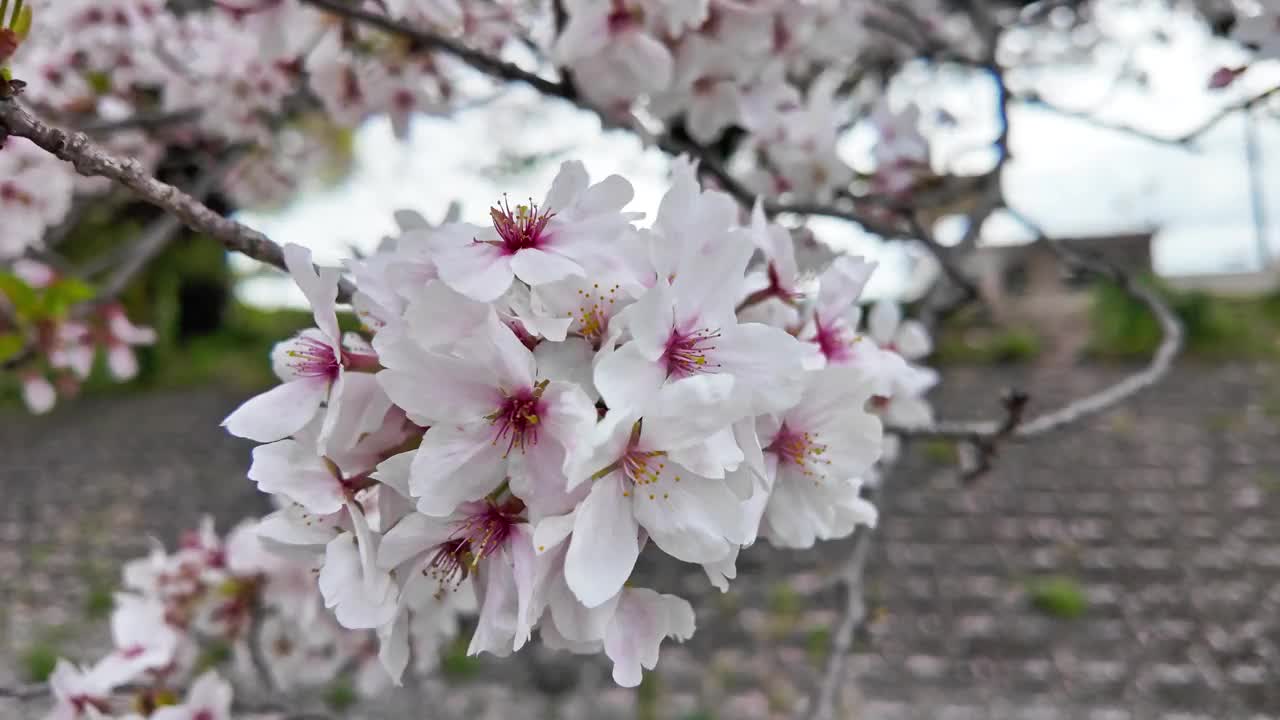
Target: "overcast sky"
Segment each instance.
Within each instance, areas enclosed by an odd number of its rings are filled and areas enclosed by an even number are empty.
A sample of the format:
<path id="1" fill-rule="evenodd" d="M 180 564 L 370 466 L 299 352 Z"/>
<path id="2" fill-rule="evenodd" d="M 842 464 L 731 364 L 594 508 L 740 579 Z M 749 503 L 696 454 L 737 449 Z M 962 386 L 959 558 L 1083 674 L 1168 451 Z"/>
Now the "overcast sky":
<path id="1" fill-rule="evenodd" d="M 518 87 L 495 103 L 446 118 L 419 118 L 407 142 L 394 139 L 387 121 L 373 120 L 357 133 L 354 172 L 338 186 L 306 193 L 283 211 L 267 214 L 244 212 L 239 217 L 280 242 L 296 242 L 314 248 L 319 262 L 336 263 L 354 246 L 368 251 L 393 230 L 392 211 L 412 207 L 435 221 L 455 199 L 461 203 L 464 219 L 482 223 L 488 207 L 504 194 L 540 200 L 558 168 L 559 159 L 539 164 L 530 172 L 495 180 L 490 171 L 509 152 L 558 152 L 584 162 L 594 179 L 618 172 L 637 188 L 632 209 L 653 215 L 666 183 L 667 159 L 657 150 L 646 150 L 635 136 L 617 131 L 602 133 L 595 117 L 559 101 L 541 101 Z M 1242 116 L 1225 120 L 1191 149 L 1156 143 L 1101 128 L 1038 107 L 1017 105 L 1011 109 L 1011 159 L 1004 173 L 1006 200 L 1056 236 L 1098 235 L 1157 228 L 1156 269 L 1166 275 L 1255 270 L 1259 253 L 1252 224 Z M 1101 117 L 1172 137 L 1196 127 L 1222 107 L 1280 82 L 1280 67 L 1255 67 L 1226 92 L 1205 92 L 1205 80 L 1216 67 L 1239 60 L 1232 50 L 1206 36 L 1197 24 L 1165 16 L 1160 19 L 1170 40 L 1165 46 L 1143 46 L 1084 71 L 1056 71 L 1035 78 L 1035 85 L 1057 105 L 1094 110 Z M 993 135 L 993 88 L 986 78 L 926 87 L 933 102 L 959 118 L 961 131 L 935 134 L 934 156 L 958 170 L 991 162 L 980 148 Z M 814 221 L 811 227 L 827 242 L 882 259 L 883 267 L 869 293 L 893 295 L 904 286 L 912 266 L 911 257 L 885 250 L 877 240 L 840 221 Z M 1270 247 L 1280 256 L 1280 123 L 1259 121 Z M 288 281 L 262 277 L 245 283 L 244 298 L 260 304 L 298 304 L 303 300 Z M 1146 90 L 1115 89 L 1109 79 L 1122 63 L 1153 69 Z M 984 227 L 984 242 L 1025 242 L 1026 233 L 1014 223 L 995 218 Z M 868 139 L 854 134 L 841 150 L 851 162 L 859 162 Z M 1143 25 L 1130 16 L 1108 24 L 1116 34 Z M 964 229 L 942 226 L 941 238 Z"/>

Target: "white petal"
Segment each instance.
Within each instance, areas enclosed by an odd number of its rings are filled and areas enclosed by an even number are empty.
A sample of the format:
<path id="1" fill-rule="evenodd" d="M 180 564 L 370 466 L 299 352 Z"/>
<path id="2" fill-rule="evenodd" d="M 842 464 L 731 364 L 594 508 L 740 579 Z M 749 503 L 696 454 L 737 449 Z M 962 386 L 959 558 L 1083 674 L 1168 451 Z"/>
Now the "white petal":
<path id="1" fill-rule="evenodd" d="M 585 270 L 577 262 L 559 254 L 534 248 L 519 250 L 511 259 L 511 268 L 515 276 L 533 286 L 554 282 L 573 276 L 585 276 Z"/>
<path id="2" fill-rule="evenodd" d="M 488 311 L 487 306 L 452 289 L 442 281 L 431 281 L 416 291 L 410 298 L 403 315 L 414 340 L 424 349 L 432 349 L 453 344 L 472 334 L 482 323 Z"/>
<path id="3" fill-rule="evenodd" d="M 49 412 L 54 406 L 56 401 L 56 392 L 54 386 L 42 376 L 32 375 L 24 378 L 22 384 L 23 399 L 30 412 L 39 415 Z"/>
<path id="4" fill-rule="evenodd" d="M 923 324 L 916 320 L 907 320 L 900 326 L 895 339 L 895 343 L 899 352 L 908 360 L 917 360 L 926 356 L 932 352 L 932 341 Z"/>
<path id="5" fill-rule="evenodd" d="M 392 570 L 408 559 L 445 541 L 455 531 L 455 525 L 450 522 L 416 513 L 411 513 L 403 518 L 384 534 L 379 544 L 377 556 L 377 567 L 386 570 Z"/>
<path id="6" fill-rule="evenodd" d="M 318 273 L 312 262 L 312 254 L 310 250 L 302 246 L 290 243 L 285 246 L 283 252 L 286 266 L 295 281 L 306 297 L 312 309 L 316 324 L 334 344 L 340 340 L 340 333 L 336 315 L 336 300 L 340 274 L 335 268 L 322 268 Z"/>
<path id="7" fill-rule="evenodd" d="M 871 337 L 879 344 L 883 346 L 892 342 L 902 321 L 902 310 L 897 303 L 886 300 L 876 302 L 868 316 L 868 330 Z"/>
<path id="8" fill-rule="evenodd" d="M 656 399 L 658 391 L 666 380 L 667 371 L 659 362 L 646 358 L 637 343 L 631 342 L 602 358 L 595 367 L 594 376 L 595 385 L 606 405 L 612 410 L 626 410 L 644 413 Z"/>
<path id="9" fill-rule="evenodd" d="M 614 663 L 613 676 L 615 682 L 624 687 L 633 687 L 641 684 L 642 668 L 653 669 L 658 661 L 661 641 L 670 636 L 682 641 L 692 636 L 695 628 L 695 617 L 692 607 L 687 601 L 672 595 L 661 595 L 652 590 L 639 588 L 624 591 L 611 625 L 605 637 L 605 652 Z"/>
<path id="10" fill-rule="evenodd" d="M 512 256 L 507 255 L 499 247 L 479 242 L 473 242 L 462 246 L 451 248 L 437 254 L 436 261 L 441 279 L 458 292 L 480 302 L 490 302 L 501 296 L 509 287 L 513 277 Z"/>
<path id="11" fill-rule="evenodd" d="M 231 434 L 259 442 L 272 442 L 293 434 L 304 427 L 315 415 L 328 392 L 328 381 L 324 378 L 303 378 L 282 384 L 245 402 L 221 423 Z"/>
<path id="12" fill-rule="evenodd" d="M 586 607 L 595 607 L 604 603 L 620 590 L 632 572 L 639 554 L 638 529 L 633 513 L 631 499 L 623 494 L 625 480 L 615 473 L 597 481 L 576 513 L 573 534 L 566 559 L 566 579 L 571 590 Z"/>
<path id="13" fill-rule="evenodd" d="M 544 200 L 545 209 L 553 211 L 560 211 L 569 207 L 576 199 L 582 193 L 587 189 L 589 182 L 589 176 L 582 161 L 572 160 L 563 162 Z"/>
<path id="14" fill-rule="evenodd" d="M 446 516 L 454 512 L 462 502 L 481 499 L 500 484 L 505 474 L 507 464 L 501 453 L 504 449 L 493 445 L 493 429 L 486 423 L 482 422 L 466 426 L 436 425 L 427 431 L 416 453 L 411 470 L 410 486 L 413 496 L 417 498 L 420 512 L 439 517 Z"/>
<path id="15" fill-rule="evenodd" d="M 134 351 L 126 344 L 112 344 L 108 350 L 107 357 L 109 370 L 114 378 L 119 381 L 127 381 L 133 379 L 138 373 L 138 364 Z"/>

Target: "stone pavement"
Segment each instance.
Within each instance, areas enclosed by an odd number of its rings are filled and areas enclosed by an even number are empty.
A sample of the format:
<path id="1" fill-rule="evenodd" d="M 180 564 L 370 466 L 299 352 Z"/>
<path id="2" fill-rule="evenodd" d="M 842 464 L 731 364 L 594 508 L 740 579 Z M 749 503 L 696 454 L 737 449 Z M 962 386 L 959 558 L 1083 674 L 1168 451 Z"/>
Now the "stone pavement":
<path id="1" fill-rule="evenodd" d="M 844 717 L 871 719 L 1011 719 L 1280 718 L 1280 370 L 1262 366 L 1185 364 L 1155 391 L 1080 427 L 1023 446 L 1006 446 L 993 473 L 967 488 L 957 482 L 945 445 L 918 444 L 890 480 L 867 579 L 872 620 L 855 645 Z M 88 658 L 107 640 L 103 621 L 90 619 L 121 562 L 144 551 L 146 532 L 170 543 L 208 510 L 225 526 L 266 506 L 244 477 L 251 447 L 218 432 L 217 423 L 237 400 L 215 389 L 86 399 L 35 420 L 10 410 L 0 413 L 0 663 L 0 685 L 18 679 L 39 649 Z M 695 598 L 699 630 L 689 644 L 665 646 L 658 672 L 638 691 L 614 689 L 603 667 L 573 658 L 529 654 L 505 661 L 487 660 L 341 717 L 396 718 L 609 718 L 645 720 L 728 720 L 788 717 L 821 675 L 839 600 L 831 579 L 848 546 L 833 542 L 812 553 L 784 553 L 758 546 L 745 554 L 732 592 L 721 596 L 697 570 L 666 565 L 652 572 L 657 588 Z M 946 417 L 971 418 L 997 413 L 999 389 L 1013 384 L 1033 392 L 1032 412 L 1114 380 L 1124 368 L 1088 367 L 1074 371 L 997 368 L 949 370 L 937 403 Z M 38 707 L 0 703 L 0 718 L 39 717 Z M 1031 592 L 1046 577 L 1056 577 L 1056 592 Z"/>

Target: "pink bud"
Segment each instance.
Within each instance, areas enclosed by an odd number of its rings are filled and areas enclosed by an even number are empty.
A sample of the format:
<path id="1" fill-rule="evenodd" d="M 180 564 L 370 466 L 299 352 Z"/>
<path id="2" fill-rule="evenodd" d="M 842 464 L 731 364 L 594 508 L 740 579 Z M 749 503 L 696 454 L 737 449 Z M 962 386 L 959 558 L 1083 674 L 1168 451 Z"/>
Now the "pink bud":
<path id="1" fill-rule="evenodd" d="M 1232 84 L 1239 75 L 1244 72 L 1245 68 L 1241 67 L 1235 68 L 1221 67 L 1211 74 L 1208 84 L 1208 89 L 1215 90 L 1225 88 Z"/>

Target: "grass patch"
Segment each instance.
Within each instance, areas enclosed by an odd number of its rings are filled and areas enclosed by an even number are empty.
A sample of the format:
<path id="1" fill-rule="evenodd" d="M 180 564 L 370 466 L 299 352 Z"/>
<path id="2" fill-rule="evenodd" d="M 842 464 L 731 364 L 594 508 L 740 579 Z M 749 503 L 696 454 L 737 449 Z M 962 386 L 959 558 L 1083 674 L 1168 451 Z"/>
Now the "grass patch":
<path id="1" fill-rule="evenodd" d="M 931 362 L 938 364 L 975 364 L 982 365 L 1027 363 L 1038 357 L 1043 352 L 1043 343 L 1040 337 L 1034 330 L 1024 327 L 996 328 L 957 323 L 940 334 Z"/>
<path id="2" fill-rule="evenodd" d="M 326 690 L 324 697 L 324 701 L 327 706 L 335 712 L 341 713 L 355 705 L 358 699 L 357 693 L 350 685 L 343 683 L 339 683 L 331 686 Z"/>
<path id="3" fill-rule="evenodd" d="M 930 440 L 920 443 L 921 452 L 928 462 L 934 465 L 943 466 L 953 466 L 958 464 L 958 457 L 955 443 L 947 440 Z"/>
<path id="4" fill-rule="evenodd" d="M 827 658 L 830 653 L 831 643 L 831 634 L 829 628 L 815 628 L 809 632 L 806 638 L 806 650 L 809 660 L 814 666 L 821 667 L 825 664 Z"/>
<path id="5" fill-rule="evenodd" d="M 1208 359 L 1280 359 L 1280 296 L 1266 296 L 1258 298 L 1233 298 L 1213 297 L 1201 292 L 1178 292 L 1146 277 L 1145 282 L 1153 285 L 1183 323 L 1186 333 L 1186 349 L 1189 354 Z M 1091 356 L 1108 359 L 1129 359 L 1150 356 L 1161 340 L 1159 325 L 1146 307 L 1112 283 L 1102 282 L 1094 286 L 1091 307 L 1091 334 L 1088 351 Z"/>
<path id="6" fill-rule="evenodd" d="M 84 609 L 87 620 L 96 621 L 106 619 L 111 613 L 114 608 L 114 596 L 111 586 L 98 585 L 91 587 L 86 597 Z"/>
<path id="7" fill-rule="evenodd" d="M 20 666 L 23 674 L 27 681 L 35 683 L 46 682 L 53 671 L 60 656 L 59 648 L 53 641 L 43 640 L 34 643 L 21 652 L 20 659 Z"/>
<path id="8" fill-rule="evenodd" d="M 641 685 L 637 688 L 636 707 L 636 714 L 637 720 L 657 720 L 660 716 L 660 711 L 661 680 L 654 671 L 648 671 L 643 674 Z"/>
<path id="9" fill-rule="evenodd" d="M 1041 612 L 1052 617 L 1062 619 L 1073 619 L 1082 616 L 1087 609 L 1087 599 L 1082 589 L 1074 579 L 1063 576 L 1051 576 L 1032 580 L 1028 584 L 1027 590 L 1033 606 Z"/>
<path id="10" fill-rule="evenodd" d="M 467 650 L 469 643 L 469 636 L 461 635 L 452 642 L 446 650 L 442 658 L 441 667 L 442 674 L 454 679 L 466 679 L 474 677 L 478 674 L 481 668 L 482 662 L 478 657 L 468 655 Z"/>

